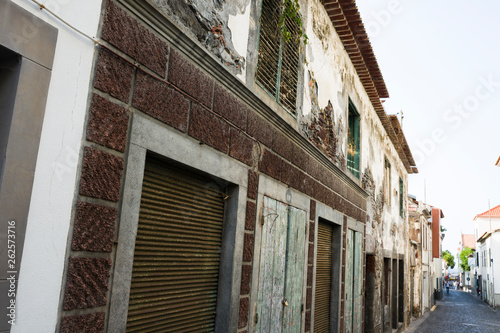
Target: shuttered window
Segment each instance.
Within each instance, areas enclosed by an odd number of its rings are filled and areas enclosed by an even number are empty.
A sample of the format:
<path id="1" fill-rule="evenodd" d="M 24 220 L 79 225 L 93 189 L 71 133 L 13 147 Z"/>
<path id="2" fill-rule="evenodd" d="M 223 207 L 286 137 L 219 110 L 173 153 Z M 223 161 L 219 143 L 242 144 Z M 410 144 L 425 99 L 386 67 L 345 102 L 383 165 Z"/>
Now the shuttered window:
<path id="1" fill-rule="evenodd" d="M 332 224 L 320 221 L 318 225 L 317 246 L 316 277 L 315 303 L 314 324 L 314 332 L 319 332 L 326 333 L 330 332 L 330 319 L 332 280 L 332 254 L 333 232 L 333 228 Z"/>
<path id="2" fill-rule="evenodd" d="M 224 204 L 222 191 L 208 179 L 187 172 L 159 161 L 147 158 L 145 169 L 134 257 L 127 323 L 127 332 L 214 332 L 222 233 Z"/>
<path id="3" fill-rule="evenodd" d="M 348 143 L 347 166 L 352 174 L 359 178 L 360 172 L 360 116 L 353 103 L 349 99 L 348 124 Z"/>
<path id="4" fill-rule="evenodd" d="M 256 82 L 276 100 L 281 105 L 291 113 L 296 115 L 297 103 L 297 94 L 299 59 L 299 28 L 296 22 L 290 18 L 286 18 L 285 23 L 287 30 L 291 33 L 291 37 L 289 41 L 285 41 L 281 34 L 279 26 L 279 20 L 283 9 L 282 0 L 263 0 L 260 19 L 258 59 L 256 74 Z"/>

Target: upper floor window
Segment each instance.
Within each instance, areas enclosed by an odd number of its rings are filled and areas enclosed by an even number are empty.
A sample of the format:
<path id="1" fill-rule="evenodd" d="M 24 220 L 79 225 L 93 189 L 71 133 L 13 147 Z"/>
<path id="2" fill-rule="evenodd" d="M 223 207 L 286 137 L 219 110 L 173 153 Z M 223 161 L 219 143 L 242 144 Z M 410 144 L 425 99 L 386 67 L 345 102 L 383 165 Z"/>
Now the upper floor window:
<path id="1" fill-rule="evenodd" d="M 349 101 L 348 120 L 348 138 L 347 161 L 347 166 L 350 171 L 358 178 L 360 173 L 360 117 L 358 112 L 355 107 L 351 101 Z"/>
<path id="2" fill-rule="evenodd" d="M 403 198 L 404 198 L 403 194 L 404 190 L 404 186 L 402 178 L 399 178 L 399 209 L 400 217 L 404 217 L 404 211 Z"/>
<path id="3" fill-rule="evenodd" d="M 384 198 L 385 204 L 387 204 L 389 208 L 390 207 L 391 199 L 391 166 L 390 162 L 386 158 L 384 162 Z"/>
<path id="4" fill-rule="evenodd" d="M 259 32 L 259 37 L 258 60 L 256 74 L 256 82 L 282 106 L 289 112 L 295 115 L 297 108 L 297 92 L 299 65 L 299 27 L 295 21 L 287 17 L 284 23 L 291 36 L 289 40 L 285 41 L 281 33 L 279 25 L 280 18 L 283 10 L 283 0 L 263 0 L 260 19 Z"/>

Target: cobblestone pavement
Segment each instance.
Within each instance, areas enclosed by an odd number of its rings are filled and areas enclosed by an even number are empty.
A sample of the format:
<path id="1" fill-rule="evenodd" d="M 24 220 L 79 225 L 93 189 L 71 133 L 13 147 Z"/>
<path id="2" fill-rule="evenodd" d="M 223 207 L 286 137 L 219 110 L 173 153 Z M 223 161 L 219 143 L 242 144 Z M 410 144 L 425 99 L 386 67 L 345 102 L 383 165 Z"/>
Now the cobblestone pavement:
<path id="1" fill-rule="evenodd" d="M 500 309 L 496 311 L 483 302 L 478 298 L 466 292 L 451 290 L 448 295 L 444 290 L 444 300 L 437 301 L 435 310 L 426 314 L 420 319 L 411 324 L 403 333 L 418 333 L 422 332 L 437 333 L 459 333 L 463 332 L 472 333 L 500 333 Z"/>

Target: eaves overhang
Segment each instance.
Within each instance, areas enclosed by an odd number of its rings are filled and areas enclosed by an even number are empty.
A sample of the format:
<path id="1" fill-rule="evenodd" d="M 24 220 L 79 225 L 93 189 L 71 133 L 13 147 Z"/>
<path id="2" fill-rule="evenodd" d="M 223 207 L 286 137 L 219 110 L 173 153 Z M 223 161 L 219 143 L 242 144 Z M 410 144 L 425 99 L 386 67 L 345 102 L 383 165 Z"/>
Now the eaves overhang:
<path id="1" fill-rule="evenodd" d="M 356 4 L 354 0 L 321 0 L 342 43 L 352 62 L 360 80 L 386 132 L 393 143 L 406 169 L 409 174 L 419 173 L 412 155 L 402 131 L 396 133 L 395 129 L 391 121 L 385 112 L 380 98 L 388 98 L 389 96 L 384 80 Z"/>

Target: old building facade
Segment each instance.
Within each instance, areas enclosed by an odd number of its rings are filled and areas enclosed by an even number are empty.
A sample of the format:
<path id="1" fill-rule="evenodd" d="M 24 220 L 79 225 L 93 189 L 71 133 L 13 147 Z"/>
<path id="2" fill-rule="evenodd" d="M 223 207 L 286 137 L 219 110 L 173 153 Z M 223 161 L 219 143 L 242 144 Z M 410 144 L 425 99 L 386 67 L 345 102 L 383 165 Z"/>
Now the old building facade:
<path id="1" fill-rule="evenodd" d="M 20 242 L 15 325 L 1 327 L 12 332 L 47 331 L 75 332 L 98 331 L 150 331 L 162 328 L 226 332 L 325 332 L 382 332 L 406 326 L 410 317 L 410 286 L 407 277 L 410 268 L 407 187 L 409 174 L 418 172 L 397 117 L 386 115 L 381 101 L 388 93 L 354 1 L 300 1 L 299 21 L 286 16 L 281 24 L 281 1 L 267 0 L 198 1 L 134 0 L 90 1 L 86 8 L 56 1 L 42 10 L 28 1 L 3 1 L 2 12 L 46 29 L 51 51 L 44 66 L 52 71 L 41 94 L 47 99 L 40 126 L 38 158 L 33 160 L 34 177 L 23 214 L 11 211 L 4 217 L 26 229 L 24 242 Z M 9 39 L 0 39 L 5 54 L 23 58 L 21 74 L 30 60 L 23 48 Z M 28 27 L 4 24 L 3 30 L 22 35 Z M 15 166 L 15 154 L 6 154 L 5 174 Z M 302 32 L 308 36 L 308 44 L 300 43 Z M 11 133 L 21 128 L 12 120 Z M 9 178 L 2 178 L 2 192 Z"/>

